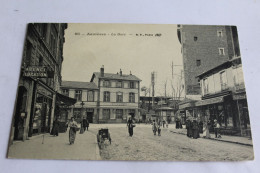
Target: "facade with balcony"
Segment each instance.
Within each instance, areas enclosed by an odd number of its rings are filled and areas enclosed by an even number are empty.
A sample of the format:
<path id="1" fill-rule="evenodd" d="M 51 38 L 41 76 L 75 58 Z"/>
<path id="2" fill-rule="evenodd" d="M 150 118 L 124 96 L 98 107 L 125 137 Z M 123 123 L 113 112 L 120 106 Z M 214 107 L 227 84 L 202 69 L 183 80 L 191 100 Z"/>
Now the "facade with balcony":
<path id="1" fill-rule="evenodd" d="M 214 119 L 217 119 L 223 129 L 231 129 L 229 132 L 235 135 L 244 135 L 249 133 L 250 129 L 250 124 L 247 105 L 247 101 L 245 88 L 242 68 L 241 59 L 239 56 L 205 72 L 198 76 L 200 83 L 202 96 L 202 100 L 195 102 L 195 115 L 203 120 L 209 120 L 213 123 Z"/>
<path id="2" fill-rule="evenodd" d="M 115 74 L 109 73 L 104 73 L 104 67 L 102 67 L 99 72 L 93 73 L 92 77 L 91 82 L 95 83 L 99 88 L 97 96 L 97 114 L 94 121 L 98 123 L 119 123 L 126 122 L 129 117 L 131 117 L 136 120 L 138 120 L 141 118 L 139 114 L 139 107 L 140 85 L 140 79 L 130 73 L 129 75 L 123 74 L 120 69 L 120 73 Z"/>
<path id="3" fill-rule="evenodd" d="M 98 90 L 99 92 L 97 85 L 94 84 L 96 83 L 91 82 L 87 82 L 67 81 L 62 81 L 61 90 L 62 94 L 66 96 L 71 98 L 75 98 L 77 102 L 74 105 L 70 106 L 63 106 L 60 111 L 60 121 L 62 122 L 66 122 L 72 117 L 74 117 L 77 122 L 82 122 L 80 121 L 84 118 L 88 119 L 89 122 L 92 123 L 95 121 L 95 117 L 97 116 L 97 110 Z"/>

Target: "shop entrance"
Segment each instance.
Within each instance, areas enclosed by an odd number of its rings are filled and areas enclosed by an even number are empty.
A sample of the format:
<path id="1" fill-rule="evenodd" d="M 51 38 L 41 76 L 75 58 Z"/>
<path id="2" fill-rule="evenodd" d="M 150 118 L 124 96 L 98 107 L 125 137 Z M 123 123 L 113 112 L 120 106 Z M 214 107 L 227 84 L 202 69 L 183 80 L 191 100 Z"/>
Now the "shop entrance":
<path id="1" fill-rule="evenodd" d="M 93 112 L 87 112 L 87 119 L 89 123 L 93 123 Z"/>
<path id="2" fill-rule="evenodd" d="M 26 114 L 25 110 L 27 101 L 27 91 L 25 87 L 21 86 L 18 90 L 18 95 L 17 99 L 15 115 L 14 126 L 14 140 L 21 140 L 23 139 L 24 127 L 25 116 Z"/>

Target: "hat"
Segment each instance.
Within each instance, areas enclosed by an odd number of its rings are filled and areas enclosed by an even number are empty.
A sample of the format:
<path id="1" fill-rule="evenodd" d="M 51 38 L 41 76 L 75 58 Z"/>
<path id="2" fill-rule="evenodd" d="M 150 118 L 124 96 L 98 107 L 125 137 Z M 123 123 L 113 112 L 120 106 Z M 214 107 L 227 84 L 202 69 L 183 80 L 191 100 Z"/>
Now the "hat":
<path id="1" fill-rule="evenodd" d="M 216 118 L 214 121 L 215 122 L 217 122 Z"/>

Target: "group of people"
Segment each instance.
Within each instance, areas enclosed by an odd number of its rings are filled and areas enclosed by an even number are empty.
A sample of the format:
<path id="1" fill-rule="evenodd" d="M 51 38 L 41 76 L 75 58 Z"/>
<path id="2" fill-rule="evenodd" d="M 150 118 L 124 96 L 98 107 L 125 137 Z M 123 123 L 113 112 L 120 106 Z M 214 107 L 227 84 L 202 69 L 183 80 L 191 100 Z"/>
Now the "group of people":
<path id="1" fill-rule="evenodd" d="M 154 120 L 153 119 L 152 126 L 152 130 L 155 136 L 158 131 L 158 136 L 161 136 L 161 121 L 158 120 L 157 122 Z"/>
<path id="2" fill-rule="evenodd" d="M 209 131 L 209 130 L 212 126 L 214 128 L 215 138 L 221 138 L 221 136 L 219 132 L 220 126 L 220 125 L 216 119 L 215 119 L 213 123 L 209 122 L 211 121 L 206 121 L 203 125 L 203 122 L 201 121 L 199 122 L 195 119 L 191 120 L 189 119 L 187 119 L 186 123 L 187 135 L 188 137 L 196 139 L 200 137 L 200 133 L 201 135 L 202 133 L 204 138 L 209 138 L 211 137 Z"/>
<path id="3" fill-rule="evenodd" d="M 191 120 L 189 119 L 188 118 L 186 122 L 187 136 L 194 139 L 196 139 L 200 137 L 200 135 L 198 134 L 203 133 L 203 122 L 201 121 L 199 122 L 195 119 Z"/>
<path id="4" fill-rule="evenodd" d="M 89 124 L 89 123 L 87 119 L 85 118 L 84 117 L 82 121 L 81 122 L 81 126 L 79 127 L 77 122 L 76 122 L 74 117 L 72 117 L 69 122 L 66 123 L 67 129 L 68 127 L 70 128 L 69 131 L 69 142 L 70 144 L 74 144 L 74 142 L 76 137 L 76 133 L 80 128 L 80 132 L 81 134 L 83 133 L 87 130 L 88 132 Z M 53 127 L 50 134 L 54 136 L 58 136 L 59 134 L 60 123 L 58 119 L 57 117 L 53 123 Z"/>

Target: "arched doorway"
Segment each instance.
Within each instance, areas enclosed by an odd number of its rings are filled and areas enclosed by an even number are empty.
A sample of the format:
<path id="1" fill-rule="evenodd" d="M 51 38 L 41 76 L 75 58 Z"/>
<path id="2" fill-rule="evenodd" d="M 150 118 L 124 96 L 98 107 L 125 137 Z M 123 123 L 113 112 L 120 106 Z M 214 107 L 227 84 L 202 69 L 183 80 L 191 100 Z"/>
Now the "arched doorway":
<path id="1" fill-rule="evenodd" d="M 17 102 L 16 105 L 14 124 L 14 140 L 23 140 L 24 126 L 25 116 L 26 112 L 27 94 L 27 90 L 24 86 L 20 86 L 18 90 L 18 96 L 16 102 Z"/>

